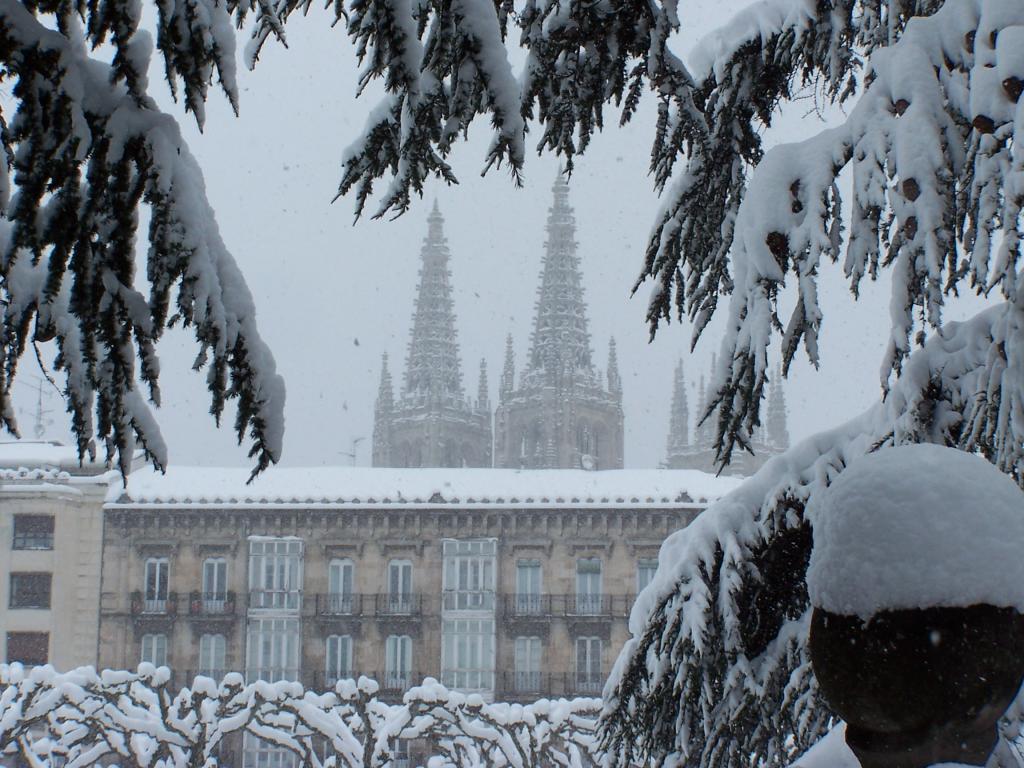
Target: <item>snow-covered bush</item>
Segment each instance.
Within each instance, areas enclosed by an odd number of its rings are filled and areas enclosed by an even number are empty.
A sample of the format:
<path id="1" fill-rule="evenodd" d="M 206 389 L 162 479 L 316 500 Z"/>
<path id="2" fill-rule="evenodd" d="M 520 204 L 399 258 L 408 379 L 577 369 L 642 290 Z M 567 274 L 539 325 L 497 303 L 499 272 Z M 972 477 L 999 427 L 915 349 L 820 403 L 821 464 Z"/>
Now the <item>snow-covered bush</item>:
<path id="1" fill-rule="evenodd" d="M 81 669 L 61 674 L 46 666 L 26 670 L 17 665 L 0 665 L 0 766 L 17 755 L 37 768 L 91 766 L 101 762 L 141 768 L 188 768 L 217 765 L 217 756 L 227 739 L 246 733 L 290 751 L 308 768 L 382 768 L 390 764 L 396 738 L 426 744 L 431 768 L 562 766 L 576 768 L 592 764 L 596 757 L 595 726 L 601 702 L 593 699 L 539 701 L 528 705 L 485 703 L 481 698 L 449 691 L 432 679 L 406 693 L 401 704 L 389 704 L 377 697 L 378 684 L 366 678 L 339 681 L 334 690 L 318 693 L 293 682 L 245 684 L 241 676 L 232 672 L 219 682 L 200 676 L 180 691 L 172 687 L 168 670 L 141 664 L 138 673 Z"/>

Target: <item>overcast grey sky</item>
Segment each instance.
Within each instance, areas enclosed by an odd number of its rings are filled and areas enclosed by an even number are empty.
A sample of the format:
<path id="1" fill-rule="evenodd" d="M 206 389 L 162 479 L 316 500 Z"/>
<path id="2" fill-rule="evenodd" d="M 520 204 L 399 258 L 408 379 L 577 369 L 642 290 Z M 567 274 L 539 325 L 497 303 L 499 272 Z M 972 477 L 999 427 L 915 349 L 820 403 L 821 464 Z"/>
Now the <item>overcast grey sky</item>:
<path id="1" fill-rule="evenodd" d="M 516 189 L 503 169 L 478 176 L 490 134 L 483 119 L 452 157 L 460 186 L 432 185 L 426 199 L 396 221 L 363 220 L 353 227 L 351 199 L 334 202 L 343 148 L 355 138 L 377 96 L 354 99 L 357 66 L 342 25 L 332 28 L 327 12 L 318 9 L 288 24 L 289 49 L 269 43 L 255 72 L 241 71 L 241 116 L 236 119 L 219 93 L 213 92 L 203 135 L 179 105 L 172 105 L 158 68 L 152 71 L 153 92 L 180 118 L 192 150 L 205 170 L 209 197 L 219 216 L 222 235 L 245 273 L 259 308 L 259 324 L 287 383 L 284 465 L 347 465 L 353 439 L 362 438 L 357 462 L 367 465 L 381 353 L 388 352 L 397 385 L 403 368 L 417 279 L 420 246 L 432 200 L 437 199 L 446 220 L 465 385 L 475 395 L 478 361 L 487 359 L 493 400 L 503 358 L 505 334 L 512 332 L 519 363 L 527 349 L 545 235 L 544 226 L 558 160 L 548 155 L 528 160 L 525 188 Z M 644 319 L 648 287 L 631 300 L 628 293 L 640 266 L 643 247 L 659 204 L 646 172 L 655 105 L 649 96 L 631 125 L 619 130 L 617 110 L 607 111 L 605 131 L 578 162 L 571 186 L 595 358 L 603 369 L 610 335 L 616 336 L 624 385 L 627 467 L 655 467 L 664 456 L 672 371 L 681 354 L 692 382 L 707 371 L 720 342 L 721 317 L 716 320 L 691 356 L 688 324 L 664 327 L 651 345 Z M 822 368 L 815 373 L 801 357 L 786 386 L 792 437 L 800 438 L 843 421 L 869 406 L 878 396 L 878 369 L 887 334 L 888 280 L 865 288 L 858 304 L 850 299 L 838 267 L 829 267 L 822 280 Z M 158 413 L 173 463 L 238 465 L 249 462 L 230 430 L 232 413 L 219 431 L 213 427 L 202 377 L 189 370 L 196 349 L 183 333 L 171 332 L 161 346 L 163 406 Z M 683 0 L 681 51 L 747 4 L 745 0 Z M 820 129 L 821 120 L 795 104 L 768 136 L 771 141 L 790 140 Z M 36 399 L 28 376 L 15 397 L 24 434 L 31 437 Z M 66 439 L 67 427 L 62 404 L 53 396 L 47 437 Z M 32 375 L 36 364 L 27 358 L 22 370 Z M 696 405 L 696 391 L 691 389 L 691 413 Z"/>

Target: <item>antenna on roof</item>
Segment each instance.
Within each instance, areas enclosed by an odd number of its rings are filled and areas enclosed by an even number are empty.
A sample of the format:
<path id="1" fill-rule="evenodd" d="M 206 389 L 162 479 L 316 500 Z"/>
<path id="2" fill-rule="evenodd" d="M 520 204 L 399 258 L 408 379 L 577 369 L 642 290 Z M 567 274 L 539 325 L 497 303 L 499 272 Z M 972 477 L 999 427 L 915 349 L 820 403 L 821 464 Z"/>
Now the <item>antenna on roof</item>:
<path id="1" fill-rule="evenodd" d="M 339 454 L 350 459 L 351 466 L 357 466 L 358 445 L 365 440 L 365 437 L 357 437 L 352 439 L 351 444 L 351 451 L 340 451 Z"/>

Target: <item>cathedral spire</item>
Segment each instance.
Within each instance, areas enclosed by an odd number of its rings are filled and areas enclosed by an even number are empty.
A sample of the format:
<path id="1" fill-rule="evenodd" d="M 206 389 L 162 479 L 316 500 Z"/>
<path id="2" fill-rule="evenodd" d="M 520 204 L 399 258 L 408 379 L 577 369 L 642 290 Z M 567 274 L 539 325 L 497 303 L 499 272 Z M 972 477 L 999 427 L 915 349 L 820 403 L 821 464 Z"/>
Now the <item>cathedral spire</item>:
<path id="1" fill-rule="evenodd" d="M 486 359 L 482 358 L 480 362 L 477 399 L 477 410 L 490 413 L 489 391 Z"/>
<path id="2" fill-rule="evenodd" d="M 708 451 L 713 449 L 714 438 L 712 432 L 712 417 L 710 416 L 702 421 L 707 407 L 707 395 L 705 387 L 705 380 L 704 375 L 701 375 L 698 393 L 698 404 L 696 414 L 695 441 L 695 447 L 699 450 Z"/>
<path id="3" fill-rule="evenodd" d="M 787 425 L 787 412 L 784 392 L 782 384 L 782 374 L 780 366 L 772 378 L 769 389 L 766 418 L 766 441 L 774 450 L 783 451 L 789 448 L 789 435 Z"/>
<path id="4" fill-rule="evenodd" d="M 514 390 L 515 368 L 513 341 L 511 333 L 509 333 L 506 339 L 506 343 L 504 363 L 501 379 L 499 400 L 504 401 L 509 397 Z"/>
<path id="5" fill-rule="evenodd" d="M 542 371 L 548 377 L 558 377 L 562 374 L 580 371 L 594 375 L 578 254 L 575 239 L 575 220 L 568 199 L 568 184 L 561 172 L 553 184 L 553 202 L 548 215 L 547 234 L 541 279 L 535 310 L 535 317 L 527 368 L 531 373 Z"/>
<path id="6" fill-rule="evenodd" d="M 688 450 L 690 446 L 689 435 L 688 406 L 686 394 L 686 385 L 683 362 L 680 358 L 675 369 L 674 375 L 670 417 L 670 425 L 667 446 L 667 457 L 669 466 L 674 466 L 673 459 Z"/>
<path id="7" fill-rule="evenodd" d="M 402 393 L 403 398 L 428 398 L 433 402 L 464 397 L 448 264 L 450 255 L 443 229 L 444 221 L 436 202 L 428 220 L 428 233 L 421 250 L 422 263 Z"/>
<path id="8" fill-rule="evenodd" d="M 607 369 L 608 391 L 617 397 L 621 398 L 622 390 L 622 382 L 618 366 L 616 344 L 614 337 L 610 337 L 609 344 Z"/>
<path id="9" fill-rule="evenodd" d="M 390 462 L 391 452 L 391 426 L 394 407 L 394 400 L 392 379 L 388 367 L 388 356 L 386 351 L 382 356 L 380 380 L 377 398 L 375 403 L 374 418 L 373 443 L 372 447 L 373 457 L 373 465 L 378 466 L 385 466 Z"/>

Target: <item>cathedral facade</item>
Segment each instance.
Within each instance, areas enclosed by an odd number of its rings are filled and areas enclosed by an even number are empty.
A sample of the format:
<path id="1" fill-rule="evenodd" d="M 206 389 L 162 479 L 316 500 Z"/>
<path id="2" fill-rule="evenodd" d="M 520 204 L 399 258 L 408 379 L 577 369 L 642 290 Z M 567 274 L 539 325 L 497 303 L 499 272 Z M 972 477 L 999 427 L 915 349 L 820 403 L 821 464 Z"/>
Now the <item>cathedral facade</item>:
<path id="1" fill-rule="evenodd" d="M 492 421 L 485 362 L 481 361 L 477 398 L 471 401 L 464 391 L 451 287 L 450 253 L 443 231 L 443 219 L 436 204 L 428 219 L 428 232 L 422 247 L 420 278 L 405 369 L 399 396 L 395 397 L 386 354 L 382 362 L 380 386 L 375 406 L 372 463 L 378 467 L 490 467 L 492 463 Z"/>
<path id="2" fill-rule="evenodd" d="M 495 466 L 504 468 L 565 469 L 614 469 L 624 467 L 624 435 L 621 382 L 613 339 L 610 343 L 605 377 L 594 369 L 575 234 L 575 221 L 568 200 L 568 184 L 560 175 L 553 187 L 554 200 L 548 216 L 546 242 L 529 354 L 517 383 L 511 337 L 507 342 L 495 421 Z"/>
<path id="3" fill-rule="evenodd" d="M 385 354 L 374 415 L 373 467 L 484 467 L 546 469 L 622 469 L 624 450 L 622 390 L 614 339 L 610 340 L 605 374 L 595 369 L 588 328 L 573 213 L 568 201 L 568 184 L 560 175 L 554 186 L 528 358 L 518 379 L 510 335 L 507 341 L 493 436 L 486 363 L 481 360 L 476 401 L 467 397 L 463 387 L 449 269 L 450 254 L 443 232 L 443 220 L 435 205 L 421 253 L 422 265 L 404 374 L 397 398 Z"/>
<path id="4" fill-rule="evenodd" d="M 707 406 L 704 376 L 700 378 L 694 428 L 691 437 L 686 379 L 682 359 L 674 371 L 673 389 L 665 463 L 661 466 L 671 469 L 693 469 L 717 474 L 714 415 L 700 422 Z M 766 422 L 755 433 L 751 443 L 752 453 L 739 448 L 734 450 L 729 464 L 722 471 L 722 475 L 751 476 L 770 458 L 785 451 L 789 446 L 789 438 L 785 397 L 781 382 L 781 372 L 777 372 L 768 386 Z"/>

